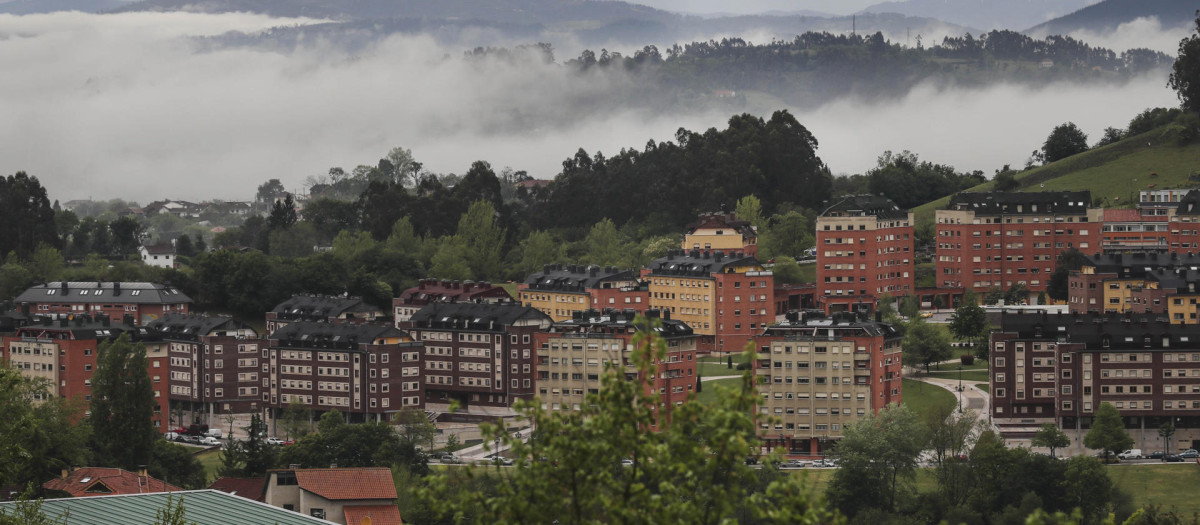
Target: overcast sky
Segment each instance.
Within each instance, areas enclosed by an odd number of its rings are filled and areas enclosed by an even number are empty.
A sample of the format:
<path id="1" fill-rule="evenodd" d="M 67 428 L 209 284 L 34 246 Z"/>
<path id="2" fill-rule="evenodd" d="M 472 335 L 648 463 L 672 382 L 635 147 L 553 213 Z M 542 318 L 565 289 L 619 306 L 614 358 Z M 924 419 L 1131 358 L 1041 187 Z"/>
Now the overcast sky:
<path id="1" fill-rule="evenodd" d="M 769 11 L 789 11 L 810 10 L 839 15 L 847 15 L 861 10 L 866 7 L 879 3 L 882 0 L 741 0 L 737 1 L 721 0 L 632 0 L 632 2 L 666 10 L 704 14 L 705 13 L 722 13 L 751 14 Z"/>
<path id="2" fill-rule="evenodd" d="M 591 115 L 578 109 L 622 80 L 566 75 L 559 66 L 462 63 L 461 48 L 446 48 L 425 37 L 398 36 L 352 58 L 318 44 L 288 55 L 244 49 L 198 53 L 187 35 L 214 34 L 233 29 L 251 31 L 304 20 L 273 20 L 254 15 L 138 14 L 100 16 L 71 13 L 22 17 L 0 16 L 0 72 L 0 131 L 0 175 L 23 170 L 40 178 L 54 200 L 125 198 L 144 204 L 159 198 L 249 200 L 260 183 L 280 178 L 290 190 L 302 191 L 304 180 L 336 166 L 350 171 L 357 164 L 373 164 L 395 145 L 407 148 L 433 172 L 462 174 L 475 159 L 530 172 L 536 178 L 552 178 L 577 148 L 613 154 L 623 147 L 641 148 L 649 140 L 670 141 L 679 127 L 695 130 L 724 126 L 731 111 L 650 116 L 617 108 Z M 1004 164 L 1022 165 L 1055 125 L 1073 120 L 1096 141 L 1106 126 L 1123 127 L 1143 108 L 1179 104 L 1162 75 L 1136 79 L 1124 86 L 1057 84 L 1041 90 L 999 85 L 982 91 L 920 88 L 899 101 L 847 100 L 795 115 L 820 141 L 818 153 L 836 173 L 860 173 L 870 168 L 883 150 L 912 150 L 925 159 L 990 174 Z M 1142 22 L 1109 37 L 1115 41 L 1171 43 L 1183 35 L 1164 35 L 1155 22 Z"/>

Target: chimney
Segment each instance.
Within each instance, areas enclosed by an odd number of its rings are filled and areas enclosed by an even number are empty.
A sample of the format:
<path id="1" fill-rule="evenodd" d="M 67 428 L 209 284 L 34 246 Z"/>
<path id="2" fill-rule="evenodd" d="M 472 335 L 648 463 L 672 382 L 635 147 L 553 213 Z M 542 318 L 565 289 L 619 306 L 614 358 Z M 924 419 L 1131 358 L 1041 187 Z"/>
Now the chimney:
<path id="1" fill-rule="evenodd" d="M 671 312 L 669 308 L 664 308 L 661 313 L 663 321 L 670 321 L 671 319 Z"/>
<path id="2" fill-rule="evenodd" d="M 147 471 L 147 467 L 144 465 L 140 465 L 139 464 L 137 473 L 139 477 L 146 477 L 148 476 Z"/>
<path id="3" fill-rule="evenodd" d="M 61 471 L 61 477 L 62 479 L 66 479 L 68 477 L 69 473 L 69 469 L 65 468 L 64 467 Z"/>
<path id="4" fill-rule="evenodd" d="M 114 282 L 113 285 L 113 294 L 114 296 L 118 296 L 122 293 L 121 292 L 120 282 Z"/>
<path id="5" fill-rule="evenodd" d="M 588 272 L 590 277 L 595 277 L 598 275 L 599 267 L 595 266 L 589 266 L 588 268 Z"/>
<path id="6" fill-rule="evenodd" d="M 63 297 L 67 296 L 69 292 L 69 287 L 67 282 L 62 280 L 61 285 L 61 293 Z"/>
<path id="7" fill-rule="evenodd" d="M 109 327 L 111 322 L 109 316 L 105 315 L 100 317 L 100 321 L 101 321 L 103 327 Z"/>

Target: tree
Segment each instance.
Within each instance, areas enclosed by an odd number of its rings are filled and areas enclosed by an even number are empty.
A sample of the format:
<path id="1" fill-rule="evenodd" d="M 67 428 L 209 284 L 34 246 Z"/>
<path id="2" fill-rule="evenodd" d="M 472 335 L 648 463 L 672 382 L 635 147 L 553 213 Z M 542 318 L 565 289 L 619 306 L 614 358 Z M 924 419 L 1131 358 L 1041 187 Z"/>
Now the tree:
<path id="1" fill-rule="evenodd" d="M 1088 523 L 1097 522 L 1100 517 L 1106 514 L 1108 505 L 1114 491 L 1113 484 L 1101 462 L 1095 458 L 1084 456 L 1076 456 L 1068 460 L 1066 476 L 1064 483 L 1067 492 L 1066 496 L 1068 505 L 1080 509 Z"/>
<path id="2" fill-rule="evenodd" d="M 618 265 L 625 265 L 629 250 L 629 243 L 625 235 L 618 231 L 614 223 L 609 218 L 605 218 L 592 227 L 582 244 L 586 249 L 584 262 L 601 266 Z"/>
<path id="3" fill-rule="evenodd" d="M 75 465 L 87 464 L 89 460 L 87 445 L 90 426 L 76 422 L 81 407 L 72 400 L 51 396 L 45 381 L 24 376 L 7 362 L 0 361 L 0 486 L 24 486 L 28 484 L 39 484 L 58 473 L 60 469 Z"/>
<path id="4" fill-rule="evenodd" d="M 947 360 L 952 356 L 952 352 L 947 335 L 941 330 L 927 323 L 923 319 L 916 317 L 909 322 L 903 341 L 903 362 L 910 367 L 924 366 L 927 374 L 931 363 Z"/>
<path id="5" fill-rule="evenodd" d="M 279 453 L 277 447 L 266 442 L 267 425 L 257 413 L 252 415 L 250 423 L 245 429 L 247 433 L 247 440 L 234 440 L 231 435 L 222 453 L 222 461 L 221 474 L 225 476 L 244 477 L 255 477 L 264 475 L 267 470 L 275 467 L 279 462 Z"/>
<path id="6" fill-rule="evenodd" d="M 278 196 L 286 194 L 286 189 L 279 179 L 271 179 L 257 187 L 256 200 L 261 203 L 273 202 Z"/>
<path id="7" fill-rule="evenodd" d="M 126 332 L 115 339 L 100 343 L 98 350 L 98 363 L 93 377 L 90 422 L 93 428 L 92 446 L 99 464 L 133 470 L 150 463 L 154 442 L 160 439 L 153 425 L 155 398 L 148 370 L 148 361 L 143 343 L 131 343 L 130 333 Z"/>
<path id="8" fill-rule="evenodd" d="M 293 444 L 283 448 L 278 460 L 284 464 L 297 464 L 307 468 L 324 468 L 334 464 L 343 467 L 401 466 L 413 475 L 424 476 L 429 473 L 426 455 L 410 443 L 405 443 L 388 422 L 375 422 L 348 424 L 344 422 L 343 415 L 336 411 L 327 411 L 318 422 L 318 431 L 302 437 Z"/>
<path id="9" fill-rule="evenodd" d="M 914 319 L 920 316 L 920 301 L 915 295 L 909 294 L 901 297 L 898 302 L 898 310 L 900 314 L 910 319 Z"/>
<path id="10" fill-rule="evenodd" d="M 391 421 L 402 441 L 415 446 L 423 446 L 427 450 L 432 450 L 437 429 L 429 420 L 425 413 L 406 406 L 393 416 Z"/>
<path id="11" fill-rule="evenodd" d="M 940 492 L 949 502 L 962 503 L 967 495 L 967 480 L 968 472 L 961 458 L 969 448 L 969 443 L 978 428 L 978 414 L 969 410 L 960 411 L 952 404 L 937 404 L 921 414 L 921 420 L 929 439 L 927 446 L 932 452 Z"/>
<path id="12" fill-rule="evenodd" d="M 1069 299 L 1069 279 L 1071 271 L 1078 271 L 1087 260 L 1086 256 L 1076 248 L 1071 248 L 1059 253 L 1055 268 L 1047 284 L 1047 293 L 1052 300 L 1065 301 Z"/>
<path id="13" fill-rule="evenodd" d="M 1111 455 L 1122 452 L 1130 448 L 1135 442 L 1126 430 L 1123 420 L 1118 410 L 1111 404 L 1107 402 L 1102 402 L 1097 409 L 1090 429 L 1084 438 L 1084 445 L 1092 449 L 1099 449 L 1104 451 L 1106 459 Z"/>
<path id="14" fill-rule="evenodd" d="M 1007 169 L 996 173 L 993 179 L 994 183 L 992 188 L 997 191 L 1013 191 L 1020 187 L 1020 182 L 1016 180 L 1014 171 Z"/>
<path id="15" fill-rule="evenodd" d="M 747 195 L 739 199 L 736 204 L 735 213 L 737 219 L 749 222 L 753 226 L 761 230 L 766 226 L 766 222 L 763 213 L 761 201 L 755 195 Z"/>
<path id="16" fill-rule="evenodd" d="M 1173 446 L 1173 437 L 1176 432 L 1176 428 L 1171 421 L 1164 422 L 1158 430 L 1158 435 L 1163 439 L 1165 447 L 1165 453 L 1169 454 L 1172 453 Z"/>
<path id="17" fill-rule="evenodd" d="M 1104 130 L 1104 134 L 1094 147 L 1097 148 L 1109 145 L 1118 142 L 1124 138 L 1125 134 L 1124 130 L 1112 127 L 1106 127 Z"/>
<path id="18" fill-rule="evenodd" d="M 1197 30 L 1180 41 L 1177 55 L 1168 83 L 1170 87 L 1176 91 L 1185 111 L 1200 112 L 1200 11 L 1197 10 L 1195 24 Z"/>
<path id="19" fill-rule="evenodd" d="M 966 340 L 973 344 L 979 339 L 987 337 L 989 326 L 985 310 L 978 305 L 976 297 L 973 292 L 968 291 L 964 296 L 962 302 L 955 310 L 949 324 L 949 329 L 957 338 Z"/>
<path id="20" fill-rule="evenodd" d="M 182 494 L 176 502 L 173 494 L 168 494 L 167 501 L 165 507 L 156 511 L 156 513 L 154 525 L 196 525 L 196 522 L 188 522 L 186 518 L 186 510 L 183 503 L 183 498 Z"/>
<path id="21" fill-rule="evenodd" d="M 204 488 L 207 484 L 207 477 L 203 466 L 192 452 L 183 446 L 161 439 L 155 441 L 147 469 L 148 474 L 156 478 L 187 489 L 197 489 Z"/>
<path id="22" fill-rule="evenodd" d="M 1070 438 L 1056 425 L 1052 423 L 1048 423 L 1041 426 L 1031 441 L 1032 446 L 1049 448 L 1051 457 L 1055 457 L 1055 453 L 1056 449 L 1066 447 L 1070 445 Z"/>
<path id="23" fill-rule="evenodd" d="M 798 263 L 793 258 L 785 256 L 779 256 L 775 258 L 775 264 L 772 270 L 776 283 L 796 284 L 806 282 L 803 272 Z"/>
<path id="24" fill-rule="evenodd" d="M 274 231 L 274 230 L 291 228 L 298 220 L 295 201 L 289 192 L 283 200 L 276 201 L 273 205 L 268 220 L 268 229 Z"/>
<path id="25" fill-rule="evenodd" d="M 839 460 L 839 466 L 826 490 L 826 499 L 839 510 L 851 517 L 861 510 L 878 505 L 881 510 L 895 511 L 898 499 L 912 491 L 919 455 L 927 441 L 924 429 L 914 412 L 906 406 L 892 404 L 875 414 L 863 417 L 843 428 L 843 438 L 837 443 L 832 455 Z"/>
<path id="26" fill-rule="evenodd" d="M 131 216 L 124 216 L 111 221 L 108 228 L 111 234 L 111 255 L 118 257 L 127 257 L 137 253 L 145 234 L 145 227 L 135 218 Z"/>
<path id="27" fill-rule="evenodd" d="M 465 262 L 473 278 L 481 280 L 498 275 L 506 233 L 496 220 L 497 216 L 496 209 L 490 201 L 480 200 L 474 202 L 460 218 L 454 240 L 459 243 L 465 251 Z"/>
<path id="28" fill-rule="evenodd" d="M 1007 304 L 1015 305 L 1027 302 L 1030 296 L 1030 290 L 1028 286 L 1019 282 L 1012 285 L 1005 293 L 1004 298 Z"/>
<path id="29" fill-rule="evenodd" d="M 715 405 L 707 406 L 691 401 L 672 407 L 670 424 L 653 432 L 649 427 L 662 417 L 657 390 L 645 388 L 657 357 L 665 356 L 665 343 L 654 330 L 641 329 L 634 339 L 630 362 L 638 372 L 632 380 L 626 379 L 626 369 L 609 366 L 603 371 L 599 392 L 591 393 L 578 411 L 544 410 L 539 402 L 519 402 L 517 410 L 538 429 L 528 442 L 517 439 L 494 424 L 485 428 L 485 444 L 498 437 L 508 449 L 517 467 L 506 471 L 447 469 L 434 474 L 419 495 L 434 511 L 436 520 L 473 523 L 688 523 L 711 524 L 736 522 L 745 510 L 754 518 L 775 523 L 836 523 L 840 521 L 818 505 L 811 504 L 797 478 L 785 476 L 771 478 L 765 490 L 757 491 L 758 475 L 743 462 L 747 455 L 758 450 L 753 409 L 757 396 L 751 371 L 745 372 L 738 390 L 722 390 Z M 477 491 L 458 489 L 463 485 L 488 487 Z M 634 321 L 646 328 L 645 318 Z"/>
<path id="30" fill-rule="evenodd" d="M 44 243 L 52 247 L 60 247 L 61 243 L 57 231 L 55 216 L 46 192 L 36 177 L 29 176 L 24 172 L 19 172 L 7 177 L 0 176 L 0 255 L 16 252 L 19 257 L 24 257 L 32 253 L 38 245 Z"/>
<path id="31" fill-rule="evenodd" d="M 1055 127 L 1047 138 L 1041 150 L 1044 157 L 1044 162 L 1048 164 L 1088 150 L 1087 137 L 1073 122 L 1068 122 Z"/>
<path id="32" fill-rule="evenodd" d="M 291 399 L 281 417 L 286 439 L 297 439 L 307 434 L 310 429 L 310 423 L 312 416 L 312 411 L 306 407 L 308 406 L 295 399 Z"/>

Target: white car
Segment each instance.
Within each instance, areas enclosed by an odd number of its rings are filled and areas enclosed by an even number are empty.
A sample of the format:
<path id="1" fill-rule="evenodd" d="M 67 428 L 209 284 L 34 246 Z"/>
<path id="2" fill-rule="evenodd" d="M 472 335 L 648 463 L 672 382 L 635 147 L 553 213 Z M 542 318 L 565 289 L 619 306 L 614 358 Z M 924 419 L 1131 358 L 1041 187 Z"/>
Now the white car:
<path id="1" fill-rule="evenodd" d="M 283 440 L 276 437 L 269 437 L 266 439 L 266 443 L 272 445 L 277 445 L 281 446 L 285 444 Z"/>
<path id="2" fill-rule="evenodd" d="M 221 442 L 217 438 L 210 436 L 205 436 L 199 440 L 199 444 L 205 446 L 220 446 Z"/>

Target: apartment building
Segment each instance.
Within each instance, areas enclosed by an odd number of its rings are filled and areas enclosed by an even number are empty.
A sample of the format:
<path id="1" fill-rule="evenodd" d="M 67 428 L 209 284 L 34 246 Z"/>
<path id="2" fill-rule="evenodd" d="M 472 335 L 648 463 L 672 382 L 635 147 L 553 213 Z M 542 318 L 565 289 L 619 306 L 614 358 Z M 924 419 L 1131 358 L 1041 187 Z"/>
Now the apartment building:
<path id="1" fill-rule="evenodd" d="M 646 297 L 645 290 L 640 290 L 637 276 L 632 270 L 624 270 L 610 266 L 556 265 L 545 265 L 542 272 L 531 274 L 519 287 L 518 297 L 523 305 L 535 308 L 549 316 L 556 322 L 571 319 L 573 313 L 603 306 L 605 302 L 618 303 L 628 297 L 632 303 L 630 307 L 643 312 L 647 305 L 638 302 Z"/>
<path id="2" fill-rule="evenodd" d="M 1102 238 L 1103 210 L 1090 207 L 1091 196 L 1089 191 L 1020 193 L 1004 192 L 960 193 L 952 196 L 948 208 L 936 211 L 936 227 L 937 255 L 936 272 L 938 286 L 962 287 L 973 291 L 981 297 L 993 288 L 1007 289 L 1018 284 L 1027 285 L 1032 295 L 1045 291 L 1059 252 L 1072 247 L 1089 254 L 1098 249 Z"/>
<path id="3" fill-rule="evenodd" d="M 689 252 L 671 251 L 664 257 L 652 262 L 646 275 L 649 285 L 650 308 L 669 313 L 671 318 L 683 322 L 699 335 L 698 350 L 702 352 L 741 352 L 749 341 L 774 320 L 774 278 L 772 272 L 765 270 L 756 258 L 739 252 L 727 253 L 721 251 L 705 252 L 694 250 Z"/>
<path id="4" fill-rule="evenodd" d="M 537 352 L 536 334 L 549 328 L 552 323 L 551 317 L 533 307 L 513 304 L 458 303 L 430 303 L 401 325 L 417 341 L 423 343 L 422 367 L 420 371 L 427 405 L 433 410 L 448 411 L 451 402 L 457 402 L 461 413 L 483 415 L 513 415 L 512 406 L 518 399 L 532 399 L 535 392 Z"/>
<path id="5" fill-rule="evenodd" d="M 255 358 L 265 343 L 253 328 L 230 317 L 189 314 L 172 314 L 151 322 L 146 328 L 157 334 L 158 340 L 146 344 L 148 351 L 152 349 L 168 356 L 167 376 L 169 383 L 169 398 L 173 413 L 183 414 L 182 420 L 175 422 L 183 426 L 195 422 L 202 422 L 214 427 L 220 426 L 219 414 L 260 412 L 264 405 L 260 397 L 260 390 L 266 388 L 269 375 L 261 371 L 257 362 L 249 366 L 247 358 Z"/>
<path id="6" fill-rule="evenodd" d="M 389 313 L 365 302 L 361 297 L 347 296 L 297 295 L 279 304 L 265 315 L 267 333 L 273 332 L 284 327 L 289 323 L 298 321 L 359 324 L 383 321 Z"/>
<path id="7" fill-rule="evenodd" d="M 188 297 L 169 285 L 141 282 L 93 282 L 52 282 L 40 284 L 31 287 L 17 297 L 14 302 L 34 315 L 47 316 L 71 316 L 84 315 L 125 320 L 127 315 L 134 325 L 145 324 L 167 314 L 188 313 L 192 300 Z"/>
<path id="8" fill-rule="evenodd" d="M 901 374 L 902 335 L 889 324 L 868 320 L 864 316 L 851 312 L 834 313 L 832 317 L 791 312 L 784 321 L 767 328 L 755 339 L 756 353 L 754 364 L 761 399 L 758 417 L 758 433 L 763 444 L 762 454 L 781 448 L 790 454 L 817 456 L 828 453 L 840 438 L 845 427 L 864 415 L 874 413 L 891 403 L 900 403 L 902 399 Z"/>
<path id="9" fill-rule="evenodd" d="M 544 408 L 551 410 L 579 410 L 586 402 L 586 395 L 600 393 L 601 377 L 610 365 L 630 379 L 639 377 L 640 372 L 630 358 L 634 350 L 633 337 L 645 328 L 634 322 L 637 315 L 633 310 L 586 310 L 575 314 L 571 320 L 556 323 L 547 331 L 536 335 L 538 345 L 537 390 Z M 670 319 L 670 313 L 651 310 L 646 313 L 647 320 L 657 320 L 660 326 L 653 331 L 666 343 L 666 356 L 653 362 L 654 369 L 646 384 L 648 391 L 659 393 L 662 410 L 669 414 L 669 408 L 683 403 L 695 389 L 698 378 L 696 371 L 697 335 L 684 322 Z"/>
<path id="10" fill-rule="evenodd" d="M 100 345 L 111 341 L 126 333 L 130 334 L 132 344 L 145 344 L 148 361 L 148 369 L 154 394 L 153 425 L 162 432 L 168 431 L 169 387 L 169 362 L 165 348 L 155 343 L 160 339 L 157 333 L 144 327 L 111 322 L 108 317 L 100 316 L 94 317 L 80 314 L 70 319 L 41 317 L 32 324 L 19 328 L 15 334 L 1 338 L 0 360 L 8 361 L 12 367 L 27 376 L 46 380 L 49 395 L 88 402 L 91 398 L 92 381 L 98 364 Z"/>
<path id="11" fill-rule="evenodd" d="M 451 303 L 471 302 L 482 303 L 490 303 L 511 302 L 515 300 L 503 287 L 486 282 L 427 279 L 421 279 L 416 286 L 407 289 L 393 299 L 394 322 L 398 328 L 401 322 L 406 321 L 417 311 L 426 305 L 434 302 Z"/>
<path id="12" fill-rule="evenodd" d="M 727 253 L 736 252 L 741 252 L 753 257 L 757 257 L 757 228 L 746 221 L 737 219 L 735 213 L 724 211 L 718 212 L 713 212 L 701 214 L 697 221 L 688 225 L 681 248 L 686 251 L 697 250 L 704 252 L 710 252 L 719 250 Z"/>
<path id="13" fill-rule="evenodd" d="M 1200 326 L 1171 324 L 1158 314 L 1026 314 L 1004 313 L 999 328 L 990 337 L 991 376 L 989 380 L 993 421 L 1010 437 L 1030 437 L 1040 424 L 1055 423 L 1064 429 L 1087 430 L 1100 403 L 1109 402 L 1118 409 L 1138 444 L 1134 448 L 1163 449 L 1165 444 L 1158 440 L 1157 429 L 1168 421 L 1179 429 L 1176 437 L 1184 449 L 1200 436 Z"/>
<path id="14" fill-rule="evenodd" d="M 868 195 L 855 195 L 841 198 L 822 211 L 816 222 L 816 261 L 817 299 L 819 306 L 829 312 L 852 310 L 859 303 L 869 304 L 871 310 L 882 295 L 897 297 L 913 293 L 915 289 L 913 214 L 901 209 L 887 197 Z"/>
<path id="15" fill-rule="evenodd" d="M 1196 323 L 1200 321 L 1192 315 L 1195 309 L 1191 299 L 1195 296 L 1196 268 L 1200 266 L 1200 255 L 1159 252 L 1136 252 L 1132 253 L 1100 254 L 1088 256 L 1080 269 L 1071 273 L 1068 282 L 1068 306 L 1071 313 L 1171 313 L 1171 323 Z"/>
<path id="16" fill-rule="evenodd" d="M 272 333 L 259 353 L 239 358 L 239 367 L 261 367 L 262 374 L 269 376 L 261 388 L 261 401 L 267 408 L 267 419 L 272 421 L 293 402 L 299 402 L 319 414 L 331 410 L 341 411 L 352 421 L 383 421 L 406 406 L 421 410 L 425 407 L 420 369 L 425 346 L 391 325 L 367 324 L 325 323 L 294 321 Z"/>
<path id="17" fill-rule="evenodd" d="M 1153 252 L 1167 252 L 1170 246 L 1169 225 L 1170 216 L 1157 214 L 1158 209 L 1104 209 L 1103 214 L 1101 249 L 1107 253 L 1134 252 L 1144 251 Z"/>

